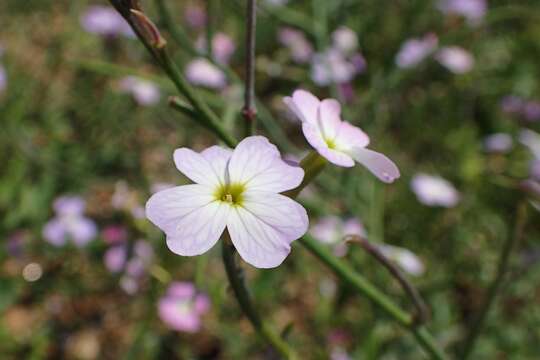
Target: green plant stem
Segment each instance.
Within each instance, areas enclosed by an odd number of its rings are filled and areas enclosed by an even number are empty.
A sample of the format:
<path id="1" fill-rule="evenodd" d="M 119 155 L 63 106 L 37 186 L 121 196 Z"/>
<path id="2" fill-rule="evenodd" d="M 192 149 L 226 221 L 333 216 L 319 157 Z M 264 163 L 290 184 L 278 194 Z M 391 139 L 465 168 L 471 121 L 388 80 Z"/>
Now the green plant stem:
<path id="1" fill-rule="evenodd" d="M 398 307 L 390 298 L 380 291 L 361 275 L 356 272 L 349 266 L 331 254 L 330 251 L 309 235 L 306 235 L 297 241 L 301 244 L 333 271 L 339 278 L 347 283 L 357 291 L 368 298 L 404 327 L 411 331 L 427 353 L 429 353 L 433 359 L 446 359 L 445 354 L 441 351 L 433 338 L 425 328 L 420 326 L 415 326 L 413 317 Z"/>
<path id="2" fill-rule="evenodd" d="M 255 309 L 251 301 L 247 290 L 244 283 L 242 273 L 235 260 L 235 250 L 230 240 L 228 233 L 226 232 L 222 240 L 222 253 L 223 261 L 229 282 L 237 300 L 242 310 L 252 324 L 257 333 L 263 338 L 270 343 L 275 350 L 284 358 L 293 360 L 298 358 L 294 352 L 285 341 L 272 330 L 261 318 Z"/>
<path id="3" fill-rule="evenodd" d="M 486 300 L 477 318 L 469 332 L 461 354 L 460 359 L 465 360 L 472 354 L 477 339 L 480 334 L 489 312 L 494 303 L 503 283 L 509 267 L 511 255 L 516 246 L 519 242 L 523 235 L 527 217 L 527 202 L 523 199 L 517 206 L 515 218 L 515 226 L 513 232 L 508 238 L 501 250 L 496 275 L 489 288 Z"/>
<path id="4" fill-rule="evenodd" d="M 302 190 L 321 172 L 327 163 L 327 160 L 321 156 L 315 151 L 311 151 L 300 163 L 300 165 L 305 172 L 304 177 L 301 184 L 296 188 L 283 193 L 283 194 L 292 198 L 297 197 Z"/>
<path id="5" fill-rule="evenodd" d="M 244 135 L 249 136 L 255 133 L 256 121 L 255 92 L 255 46 L 256 24 L 256 0 L 247 0 L 246 28 L 245 51 L 245 60 L 246 66 L 245 75 L 246 77 L 244 95 L 244 105 L 242 112 L 244 119 Z"/>

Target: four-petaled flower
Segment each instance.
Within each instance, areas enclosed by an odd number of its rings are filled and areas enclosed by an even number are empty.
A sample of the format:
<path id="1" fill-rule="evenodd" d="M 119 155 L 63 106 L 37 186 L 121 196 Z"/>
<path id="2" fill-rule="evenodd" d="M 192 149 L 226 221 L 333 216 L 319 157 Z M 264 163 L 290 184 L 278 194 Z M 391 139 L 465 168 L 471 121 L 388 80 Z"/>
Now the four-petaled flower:
<path id="1" fill-rule="evenodd" d="M 195 183 L 164 190 L 153 195 L 146 204 L 146 217 L 166 233 L 168 247 L 176 254 L 190 256 L 202 254 L 214 246 L 226 228 L 235 247 L 245 261 L 258 268 L 271 268 L 280 265 L 291 250 L 290 243 L 302 236 L 307 231 L 308 219 L 305 209 L 296 202 L 280 193 L 295 188 L 301 183 L 304 173 L 301 168 L 288 165 L 281 158 L 278 149 L 262 136 L 246 137 L 233 151 L 215 145 L 199 153 L 186 148 L 177 149 L 174 153 L 174 160 L 177 168 Z"/>
<path id="2" fill-rule="evenodd" d="M 43 230 L 43 235 L 46 240 L 53 245 L 58 246 L 62 246 L 66 243 L 68 239 L 73 241 L 76 246 L 81 247 L 85 245 L 97 235 L 97 225 L 91 220 L 83 215 L 86 205 L 85 201 L 81 198 L 76 196 L 62 196 L 55 200 L 53 206 L 56 216 L 47 222 Z"/>
<path id="3" fill-rule="evenodd" d="M 340 119 L 341 107 L 338 101 L 334 99 L 325 99 L 321 101 L 311 93 L 303 90 L 296 90 L 291 97 L 285 97 L 284 102 L 290 109 L 302 122 L 302 130 L 307 140 L 317 151 L 322 156 L 336 165 L 346 167 L 351 167 L 355 164 L 354 160 L 363 165 L 382 181 L 387 183 L 391 183 L 400 176 L 398 168 L 392 161 L 382 154 L 366 148 L 370 141 L 368 136 L 360 129 Z"/>

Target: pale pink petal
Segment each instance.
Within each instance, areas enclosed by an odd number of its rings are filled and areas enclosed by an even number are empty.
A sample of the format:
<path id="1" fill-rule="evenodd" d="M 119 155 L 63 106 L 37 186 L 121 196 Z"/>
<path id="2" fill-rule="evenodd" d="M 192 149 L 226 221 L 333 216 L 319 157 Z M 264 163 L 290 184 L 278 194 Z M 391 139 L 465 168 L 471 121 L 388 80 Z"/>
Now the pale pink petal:
<path id="1" fill-rule="evenodd" d="M 312 94 L 304 90 L 296 90 L 291 97 L 285 97 L 284 100 L 285 104 L 291 109 L 302 122 L 308 122 L 315 123 L 317 120 L 318 110 L 320 103 L 319 99 Z"/>
<path id="2" fill-rule="evenodd" d="M 215 245 L 224 231 L 231 206 L 227 203 L 219 201 L 215 201 L 193 211 L 176 221 L 174 230 L 167 232 L 167 245 L 171 251 L 179 255 L 188 256 L 192 256 L 199 255 L 207 251 Z"/>
<path id="3" fill-rule="evenodd" d="M 195 286 L 189 282 L 172 282 L 167 291 L 167 296 L 173 297 L 177 299 L 188 300 L 195 296 L 196 292 Z"/>
<path id="4" fill-rule="evenodd" d="M 290 241 L 298 239 L 305 234 L 308 228 L 309 220 L 305 209 L 298 203 L 290 198 L 280 194 L 275 194 L 271 193 L 254 191 L 248 190 L 244 195 L 243 207 L 257 218 L 282 233 Z"/>
<path id="5" fill-rule="evenodd" d="M 66 240 L 66 228 L 62 222 L 56 218 L 51 220 L 47 223 L 43 229 L 43 236 L 47 242 L 55 246 L 61 246 L 65 244 Z"/>
<path id="6" fill-rule="evenodd" d="M 363 165 L 382 181 L 386 183 L 391 183 L 395 180 L 400 177 L 400 172 L 396 165 L 388 158 L 384 155 L 380 153 L 364 148 L 355 147 L 350 152 L 351 156 L 357 161 Z"/>
<path id="7" fill-rule="evenodd" d="M 367 134 L 363 132 L 360 128 L 356 127 L 345 121 L 341 122 L 339 131 L 337 136 L 335 140 L 334 140 L 336 148 L 343 151 L 348 150 L 354 147 L 358 147 L 363 148 L 369 144 L 370 140 Z"/>
<path id="8" fill-rule="evenodd" d="M 353 167 L 355 163 L 352 157 L 347 154 L 343 152 L 332 149 L 327 148 L 317 149 L 317 150 L 321 156 L 322 156 L 332 163 L 339 166 L 346 167 Z"/>
<path id="9" fill-rule="evenodd" d="M 218 146 L 211 146 L 200 153 L 206 159 L 207 159 L 214 171 L 214 173 L 218 174 L 219 178 L 222 179 L 226 178 L 227 166 L 230 159 L 232 155 L 232 150 L 228 149 Z"/>
<path id="10" fill-rule="evenodd" d="M 319 112 L 318 124 L 324 139 L 330 140 L 334 140 L 338 133 L 341 126 L 341 120 L 340 115 L 341 111 L 341 107 L 338 101 L 334 99 L 325 99 L 320 103 Z"/>
<path id="11" fill-rule="evenodd" d="M 195 310 L 198 314 L 203 314 L 207 312 L 210 308 L 211 303 L 207 295 L 200 293 L 195 296 L 194 303 L 193 305 Z"/>
<path id="12" fill-rule="evenodd" d="M 146 217 L 154 224 L 167 233 L 175 233 L 178 221 L 194 211 L 214 201 L 215 197 L 211 192 L 211 190 L 205 186 L 197 184 L 191 184 L 172 188 L 161 191 L 153 195 L 146 204 Z"/>
<path id="13" fill-rule="evenodd" d="M 303 122 L 302 125 L 302 130 L 305 137 L 308 142 L 311 146 L 317 150 L 321 149 L 328 148 L 328 146 L 324 139 L 319 127 L 315 123 Z"/>
<path id="14" fill-rule="evenodd" d="M 290 252 L 290 240 L 286 236 L 276 229 L 255 216 L 246 209 L 237 206 L 232 209 L 228 221 L 227 226 L 232 242 L 243 260 L 256 267 L 261 268 L 271 268 L 276 267 L 281 264 Z"/>
<path id="15" fill-rule="evenodd" d="M 228 166 L 230 181 L 232 184 L 239 183 L 252 190 L 259 190 L 271 192 L 280 192 L 295 188 L 301 183 L 304 173 L 301 168 L 289 165 L 281 159 L 278 149 L 264 137 L 260 136 L 252 136 L 241 141 L 235 149 Z"/>
<path id="16" fill-rule="evenodd" d="M 189 332 L 191 333 L 196 332 L 200 329 L 200 320 L 198 314 L 191 309 L 191 306 L 178 301 L 173 298 L 167 298 L 169 297 L 160 299 L 158 306 L 158 314 L 162 321 L 169 327 L 175 330 Z"/>
<path id="17" fill-rule="evenodd" d="M 175 150 L 174 155 L 174 161 L 177 169 L 194 182 L 200 184 L 214 187 L 225 182 L 225 174 L 217 173 L 209 160 L 204 156 L 187 148 L 180 148 Z M 207 153 L 208 158 L 214 157 Z"/>
<path id="18" fill-rule="evenodd" d="M 86 245 L 90 241 L 96 237 L 97 233 L 97 227 L 95 223 L 91 220 L 87 218 L 82 217 L 76 219 L 72 221 L 68 227 L 68 233 L 71 239 L 72 239 L 76 246 L 81 247 Z"/>

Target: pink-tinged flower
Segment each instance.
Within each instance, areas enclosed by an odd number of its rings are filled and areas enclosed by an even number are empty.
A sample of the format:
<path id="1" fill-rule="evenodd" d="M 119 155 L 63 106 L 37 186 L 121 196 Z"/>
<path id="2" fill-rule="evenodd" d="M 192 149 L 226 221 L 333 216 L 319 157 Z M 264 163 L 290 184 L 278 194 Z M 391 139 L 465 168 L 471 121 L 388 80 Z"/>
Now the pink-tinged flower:
<path id="1" fill-rule="evenodd" d="M 110 245 L 119 244 L 124 243 L 127 239 L 128 234 L 126 228 L 121 225 L 109 225 L 102 230 L 102 237 L 105 242 Z"/>
<path id="2" fill-rule="evenodd" d="M 504 97 L 503 97 L 500 103 L 501 108 L 503 112 L 511 114 L 516 114 L 522 112 L 523 109 L 525 104 L 525 101 L 520 97 L 512 95 L 508 95 Z"/>
<path id="3" fill-rule="evenodd" d="M 206 25 L 207 21 L 207 16 L 205 11 L 200 5 L 191 4 L 185 7 L 184 14 L 184 18 L 188 25 L 193 28 L 198 29 L 202 28 Z"/>
<path id="4" fill-rule="evenodd" d="M 390 245 L 381 244 L 376 246 L 382 254 L 389 259 L 393 261 L 404 271 L 409 274 L 415 276 L 419 276 L 425 273 L 425 267 L 421 259 L 408 249 Z"/>
<path id="5" fill-rule="evenodd" d="M 540 159 L 540 134 L 528 129 L 524 129 L 520 131 L 518 138 L 520 143 L 526 146 L 536 159 Z"/>
<path id="6" fill-rule="evenodd" d="M 392 161 L 382 154 L 366 148 L 370 141 L 369 137 L 360 129 L 340 119 L 341 107 L 338 101 L 334 99 L 325 99 L 321 101 L 311 93 L 303 90 L 296 90 L 291 97 L 285 97 L 284 102 L 295 115 L 301 120 L 303 133 L 310 145 L 314 147 L 320 155 L 336 165 L 346 167 L 352 167 L 357 162 L 363 165 L 382 181 L 387 183 L 391 183 L 400 176 L 398 168 Z"/>
<path id="7" fill-rule="evenodd" d="M 5 69 L 0 63 L 0 94 L 2 94 L 5 90 L 7 86 L 7 74 Z"/>
<path id="8" fill-rule="evenodd" d="M 113 7 L 96 5 L 94 6 L 90 6 L 82 16 L 80 20 L 82 27 L 88 32 L 104 36 L 114 36 L 123 35 L 129 37 L 134 37 L 134 34 L 129 25 Z"/>
<path id="9" fill-rule="evenodd" d="M 279 193 L 295 188 L 301 183 L 304 174 L 301 168 L 288 165 L 281 158 L 278 149 L 263 136 L 254 136 L 243 139 L 233 151 L 215 145 L 199 153 L 186 148 L 176 149 L 174 159 L 177 169 L 192 180 L 194 184 L 176 187 L 156 193 L 146 203 L 146 217 L 167 234 L 167 244 L 170 250 L 179 255 L 188 256 L 200 255 L 212 248 L 226 228 L 235 247 L 242 258 L 253 266 L 261 268 L 272 268 L 282 263 L 291 250 L 290 243 L 302 236 L 307 231 L 308 219 L 305 209 L 297 202 Z"/>
<path id="10" fill-rule="evenodd" d="M 411 187 L 420 202 L 425 205 L 432 206 L 452 207 L 456 206 L 460 199 L 460 194 L 451 183 L 441 177 L 424 174 L 416 174 L 411 181 Z"/>
<path id="11" fill-rule="evenodd" d="M 311 76 L 312 80 L 319 86 L 325 86 L 333 83 L 338 84 L 349 82 L 354 78 L 357 73 L 357 69 L 355 65 L 348 60 L 345 55 L 336 49 L 331 48 L 322 53 L 315 54 L 312 59 Z"/>
<path id="12" fill-rule="evenodd" d="M 438 39 L 436 35 L 432 33 L 430 33 L 421 38 L 415 38 L 407 40 L 401 47 L 395 59 L 396 65 L 401 68 L 413 68 L 434 52 L 438 45 Z"/>
<path id="13" fill-rule="evenodd" d="M 126 93 L 130 93 L 138 104 L 142 106 L 147 106 L 154 105 L 159 102 L 161 96 L 159 88 L 152 82 L 139 78 L 130 76 L 123 78 L 120 82 L 120 89 Z"/>
<path id="14" fill-rule="evenodd" d="M 198 292 L 192 283 L 184 282 L 174 282 L 169 287 L 165 295 L 159 300 L 158 307 L 158 314 L 162 321 L 170 328 L 174 330 L 192 333 L 198 332 L 201 327 L 201 317 L 210 309 L 210 302 L 208 298 L 205 294 Z"/>
<path id="15" fill-rule="evenodd" d="M 202 58 L 198 58 L 190 62 L 186 67 L 185 71 L 187 80 L 193 84 L 215 89 L 222 89 L 227 85 L 227 81 L 225 73 L 206 59 Z"/>
<path id="16" fill-rule="evenodd" d="M 540 120 L 540 102 L 536 101 L 528 101 L 524 106 L 523 110 L 523 114 L 524 118 L 528 121 L 536 121 Z"/>
<path id="17" fill-rule="evenodd" d="M 469 23 L 473 25 L 477 25 L 482 19 L 485 15 L 487 11 L 487 0 L 440 0 L 438 7 L 443 13 L 448 14 L 455 14 L 460 15 L 466 18 Z"/>
<path id="18" fill-rule="evenodd" d="M 127 261 L 127 247 L 124 245 L 116 245 L 111 247 L 105 252 L 104 257 L 104 263 L 106 267 L 109 271 L 113 273 L 117 273 L 123 270 Z"/>
<path id="19" fill-rule="evenodd" d="M 345 54 L 352 54 L 357 50 L 358 46 L 358 38 L 356 33 L 351 29 L 345 26 L 341 26 L 333 32 L 331 36 L 333 45 L 336 49 Z"/>
<path id="20" fill-rule="evenodd" d="M 344 221 L 340 218 L 335 216 L 327 216 L 320 219 L 314 224 L 310 230 L 310 232 L 318 241 L 332 246 L 335 255 L 341 257 L 346 255 L 348 249 L 347 244 L 343 242 L 345 236 L 350 235 L 357 235 L 364 238 L 368 236 L 362 223 L 355 218 L 351 218 Z"/>
<path id="21" fill-rule="evenodd" d="M 435 57 L 439 63 L 445 67 L 450 71 L 456 74 L 462 74 L 470 71 L 474 66 L 474 57 L 468 52 L 464 49 L 460 47 L 454 46 L 441 48 L 436 54 Z"/>
<path id="22" fill-rule="evenodd" d="M 284 28 L 279 31 L 278 35 L 278 39 L 280 43 L 284 45 L 289 51 L 293 60 L 297 63 L 301 64 L 306 63 L 310 60 L 313 54 L 313 48 L 307 39 L 303 32 L 296 30 L 292 28 Z"/>
<path id="23" fill-rule="evenodd" d="M 76 246 L 82 247 L 95 237 L 97 233 L 97 226 L 92 220 L 84 216 L 85 203 L 82 198 L 73 196 L 73 197 L 64 196 L 56 199 L 53 205 L 56 215 L 55 217 L 48 221 L 43 230 L 43 235 L 46 240 L 53 245 L 58 246 L 64 245 L 68 240 L 72 240 Z"/>
<path id="24" fill-rule="evenodd" d="M 212 39 L 212 55 L 215 60 L 219 63 L 224 64 L 228 64 L 236 48 L 236 46 L 232 38 L 228 35 L 220 32 L 221 33 L 216 33 Z M 196 45 L 197 49 L 202 52 L 206 52 L 207 48 L 207 44 L 206 37 L 202 36 L 197 39 Z"/>
<path id="25" fill-rule="evenodd" d="M 488 136 L 484 138 L 483 145 L 485 151 L 491 153 L 506 153 L 510 151 L 513 146 L 513 142 L 512 138 L 509 134 L 505 133 L 496 133 Z"/>

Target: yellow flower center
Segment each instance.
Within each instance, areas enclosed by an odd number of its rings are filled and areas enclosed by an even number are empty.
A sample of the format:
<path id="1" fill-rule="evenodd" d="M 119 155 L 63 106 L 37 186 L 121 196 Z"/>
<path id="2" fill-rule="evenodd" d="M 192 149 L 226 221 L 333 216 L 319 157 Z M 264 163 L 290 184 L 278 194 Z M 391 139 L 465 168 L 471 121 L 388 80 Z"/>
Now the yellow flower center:
<path id="1" fill-rule="evenodd" d="M 229 184 L 220 186 L 216 191 L 214 195 L 217 200 L 229 203 L 232 205 L 241 206 L 243 202 L 243 193 L 245 190 L 245 185 L 236 183 L 238 184 Z"/>
<path id="2" fill-rule="evenodd" d="M 336 145 L 334 139 L 324 138 L 326 139 L 324 139 L 329 149 L 335 149 Z"/>

